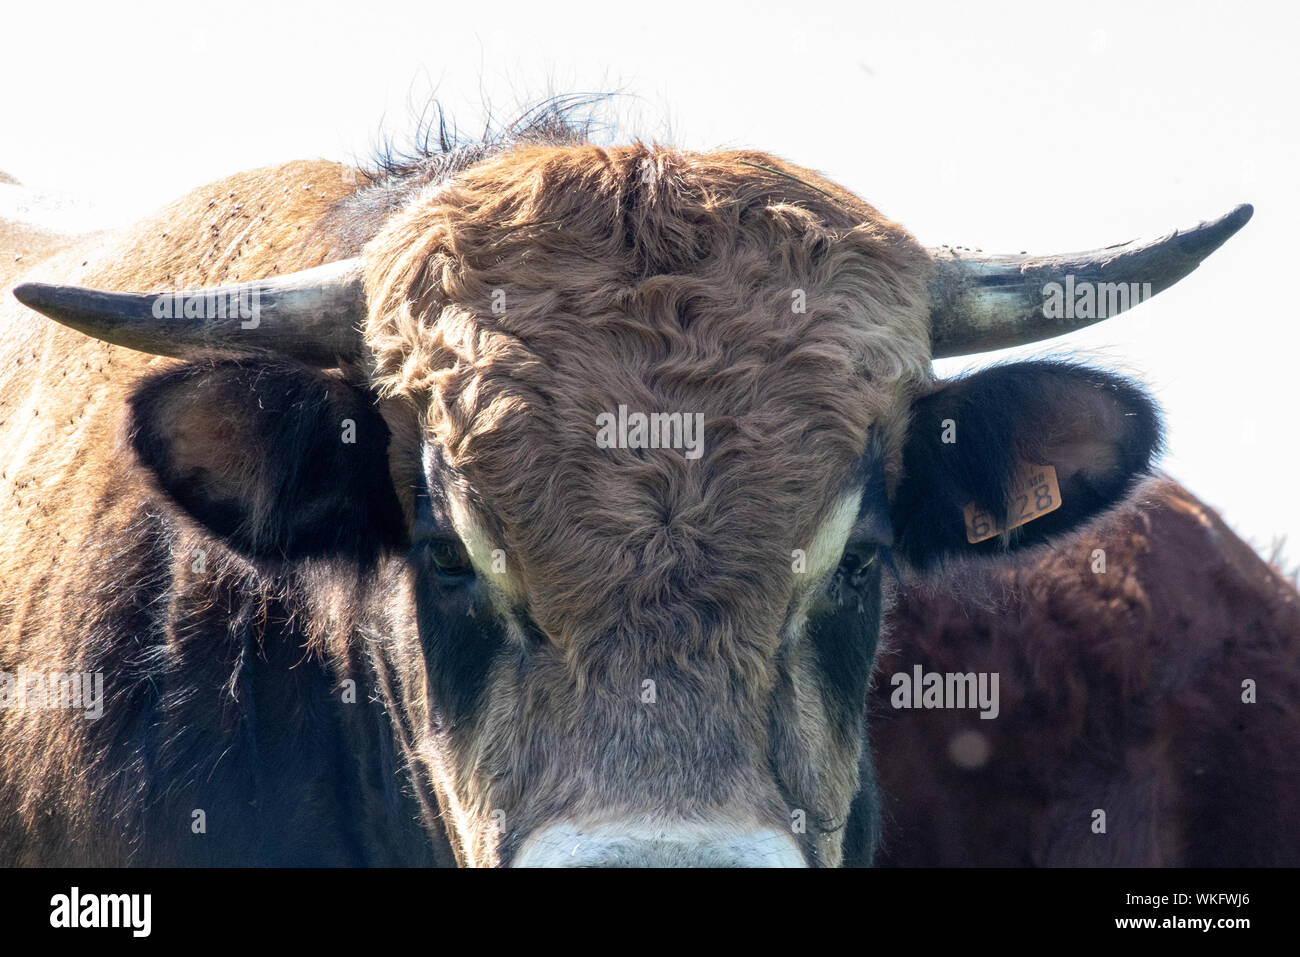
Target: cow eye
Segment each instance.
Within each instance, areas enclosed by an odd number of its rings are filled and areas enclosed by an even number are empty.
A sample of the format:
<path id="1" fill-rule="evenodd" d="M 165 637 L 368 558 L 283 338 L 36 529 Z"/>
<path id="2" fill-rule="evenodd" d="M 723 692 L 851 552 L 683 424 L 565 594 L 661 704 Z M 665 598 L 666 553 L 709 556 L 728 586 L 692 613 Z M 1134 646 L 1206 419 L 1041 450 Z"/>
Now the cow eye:
<path id="1" fill-rule="evenodd" d="M 878 552 L 876 547 L 869 545 L 850 545 L 845 551 L 841 560 L 839 571 L 847 581 L 855 582 L 860 580 L 877 558 Z"/>
<path id="2" fill-rule="evenodd" d="M 429 539 L 424 544 L 425 552 L 440 574 L 448 578 L 464 578 L 472 575 L 472 569 L 467 552 L 459 541 L 450 539 Z"/>

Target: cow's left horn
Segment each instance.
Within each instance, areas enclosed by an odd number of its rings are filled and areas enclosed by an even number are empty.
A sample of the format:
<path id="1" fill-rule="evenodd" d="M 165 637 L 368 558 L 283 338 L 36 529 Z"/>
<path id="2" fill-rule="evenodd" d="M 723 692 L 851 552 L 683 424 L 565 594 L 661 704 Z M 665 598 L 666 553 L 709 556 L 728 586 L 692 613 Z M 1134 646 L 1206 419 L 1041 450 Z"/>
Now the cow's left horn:
<path id="1" fill-rule="evenodd" d="M 12 290 L 21 303 L 89 336 L 147 353 L 185 358 L 216 352 L 285 354 L 325 368 L 360 355 L 361 341 L 358 325 L 365 315 L 361 260 L 354 258 L 268 279 L 186 291 L 150 293 L 126 293 L 40 283 L 25 283 Z"/>
<path id="2" fill-rule="evenodd" d="M 1254 208 L 1246 203 L 1217 219 L 1152 241 L 1135 241 L 1088 252 L 1048 256 L 1018 255 L 987 256 L 962 249 L 930 249 L 936 268 L 930 283 L 932 354 L 936 359 L 1026 344 L 1071 332 L 1113 315 L 1165 289 L 1181 279 L 1250 220 Z"/>

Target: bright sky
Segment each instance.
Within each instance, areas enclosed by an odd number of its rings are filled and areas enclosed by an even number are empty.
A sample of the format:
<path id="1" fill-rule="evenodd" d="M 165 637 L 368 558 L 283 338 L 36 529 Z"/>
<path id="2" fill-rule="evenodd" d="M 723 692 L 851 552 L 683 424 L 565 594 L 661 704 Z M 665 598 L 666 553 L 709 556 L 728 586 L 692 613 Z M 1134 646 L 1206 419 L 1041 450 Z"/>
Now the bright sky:
<path id="1" fill-rule="evenodd" d="M 399 135 L 433 88 L 467 131 L 475 129 L 485 99 L 502 115 L 551 92 L 620 90 L 625 133 L 693 148 L 752 145 L 826 172 L 931 244 L 958 244 L 998 252 L 1083 250 L 1167 231 L 1221 214 L 1243 200 L 1257 206 L 1254 221 L 1182 283 L 1129 313 L 1025 354 L 1078 353 L 1146 382 L 1167 413 L 1169 452 L 1161 463 L 1261 549 L 1286 535 L 1288 562 L 1300 561 L 1294 304 L 1272 288 L 1292 273 L 1300 202 L 1296 10 L 1278 3 L 930 3 L 608 3 L 284 3 L 225 0 L 219 5 L 26 3 L 5 8 L 0 73 L 0 168 L 31 187 L 90 196 L 115 219 L 132 218 L 202 183 L 257 165 L 317 156 L 347 160 L 367 156 L 381 128 Z M 943 373 L 1008 355 L 999 353 L 939 365 Z"/>

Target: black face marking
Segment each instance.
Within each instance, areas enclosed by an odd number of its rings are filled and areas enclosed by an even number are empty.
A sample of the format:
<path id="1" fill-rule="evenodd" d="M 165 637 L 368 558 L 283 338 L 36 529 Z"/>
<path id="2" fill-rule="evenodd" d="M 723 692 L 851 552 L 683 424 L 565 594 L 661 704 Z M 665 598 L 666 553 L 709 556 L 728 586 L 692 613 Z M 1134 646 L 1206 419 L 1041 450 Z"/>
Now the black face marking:
<path id="1" fill-rule="evenodd" d="M 883 443 L 877 434 L 873 434 L 865 451 L 858 457 L 845 484 L 845 491 L 861 488 L 862 492 L 854 523 L 847 536 L 843 556 L 837 573 L 846 572 L 849 579 L 862 572 L 893 544 L 893 529 L 885 473 L 885 452 Z"/>
<path id="2" fill-rule="evenodd" d="M 868 685 L 878 640 L 882 609 L 882 562 L 874 560 L 864 566 L 854 569 L 843 561 L 827 586 L 826 595 L 812 607 L 806 633 L 814 651 L 822 682 L 823 694 L 832 726 L 849 727 L 862 723 Z"/>
<path id="3" fill-rule="evenodd" d="M 423 479 L 416 495 L 416 517 L 412 548 L 407 559 L 415 573 L 417 622 L 425 655 L 434 708 L 442 712 L 452 729 L 467 719 L 484 693 L 488 672 L 497 653 L 505 646 L 505 631 L 486 602 L 487 590 L 480 588 L 466 557 L 463 568 L 453 569 L 443 560 L 443 548 L 452 547 L 464 549 L 452 529 L 441 490 L 430 491 Z"/>
<path id="4" fill-rule="evenodd" d="M 882 587 L 883 565 L 888 564 L 892 533 L 884 467 L 884 445 L 874 435 L 850 477 L 849 487 L 863 489 L 855 523 L 848 536 L 842 560 L 826 585 L 825 591 L 811 607 L 805 636 L 812 649 L 829 727 L 844 729 L 864 726 L 868 691 L 877 649 L 883 610 Z M 869 748 L 864 745 L 859 766 L 860 786 L 844 827 L 845 864 L 870 862 L 879 829 L 879 800 Z"/>
<path id="5" fill-rule="evenodd" d="M 415 520 L 412 535 L 411 560 L 422 563 L 442 578 L 447 587 L 468 583 L 475 577 L 467 551 L 452 526 L 443 494 L 431 494 L 424 482 L 424 486 L 417 491 Z"/>
<path id="6" fill-rule="evenodd" d="M 859 789 L 851 805 L 847 822 L 843 833 L 842 856 L 842 867 L 871 867 L 879 843 L 882 829 L 882 802 L 871 747 L 864 743 L 859 762 Z"/>
<path id="7" fill-rule="evenodd" d="M 880 547 L 890 547 L 893 543 L 893 533 L 885 472 L 885 457 L 883 442 L 874 434 L 856 472 L 857 485 L 864 489 L 853 529 L 849 537 L 849 544 L 868 542 Z"/>
<path id="8" fill-rule="evenodd" d="M 546 634 L 536 623 L 530 614 L 524 608 L 518 608 L 514 614 L 524 641 L 526 650 L 535 651 L 548 647 L 550 643 Z"/>

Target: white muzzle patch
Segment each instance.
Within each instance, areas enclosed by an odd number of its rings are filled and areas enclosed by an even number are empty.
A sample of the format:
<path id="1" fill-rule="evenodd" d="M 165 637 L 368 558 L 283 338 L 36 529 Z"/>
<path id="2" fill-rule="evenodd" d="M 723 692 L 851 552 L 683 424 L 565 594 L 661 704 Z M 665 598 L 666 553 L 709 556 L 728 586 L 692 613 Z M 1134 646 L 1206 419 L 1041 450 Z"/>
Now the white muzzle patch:
<path id="1" fill-rule="evenodd" d="M 513 867 L 806 867 L 807 863 L 793 836 L 770 828 L 747 828 L 731 824 L 677 823 L 657 826 L 631 822 L 614 822 L 588 827 L 562 822 L 545 827 L 527 838 L 513 861 Z"/>

